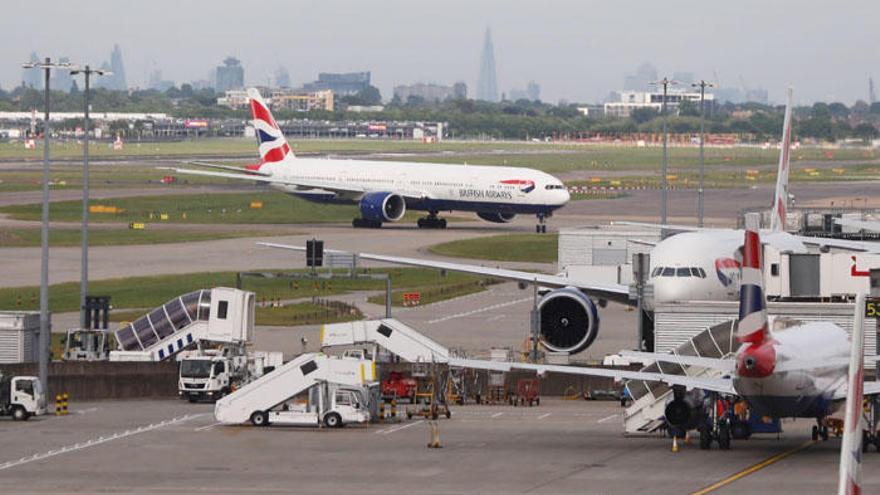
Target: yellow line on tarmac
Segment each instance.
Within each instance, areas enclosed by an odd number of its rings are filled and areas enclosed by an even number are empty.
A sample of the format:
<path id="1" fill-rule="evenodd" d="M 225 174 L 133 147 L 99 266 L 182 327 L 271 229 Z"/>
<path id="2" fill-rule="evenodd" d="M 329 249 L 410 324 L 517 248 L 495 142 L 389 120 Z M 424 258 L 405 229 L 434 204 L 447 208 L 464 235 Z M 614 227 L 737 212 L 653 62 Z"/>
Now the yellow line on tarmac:
<path id="1" fill-rule="evenodd" d="M 769 466 L 813 445 L 815 442 L 811 440 L 799 446 L 788 451 L 777 454 L 739 472 L 728 477 L 709 486 L 694 492 L 690 495 L 704 495 L 715 491 L 742 478 Z"/>

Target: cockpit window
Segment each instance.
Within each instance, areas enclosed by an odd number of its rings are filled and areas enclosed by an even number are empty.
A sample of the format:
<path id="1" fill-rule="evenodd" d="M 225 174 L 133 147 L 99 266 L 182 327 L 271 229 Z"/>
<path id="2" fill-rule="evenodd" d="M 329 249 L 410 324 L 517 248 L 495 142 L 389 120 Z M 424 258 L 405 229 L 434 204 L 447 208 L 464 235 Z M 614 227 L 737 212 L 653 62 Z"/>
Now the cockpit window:
<path id="1" fill-rule="evenodd" d="M 671 267 L 665 267 L 662 272 L 662 276 L 667 277 L 671 277 L 675 276 L 675 269 Z"/>
<path id="2" fill-rule="evenodd" d="M 690 268 L 686 267 L 682 267 L 684 268 L 678 268 L 677 271 L 676 276 L 681 277 L 690 277 L 691 273 Z"/>
<path id="3" fill-rule="evenodd" d="M 663 269 L 662 267 L 656 267 L 652 270 L 651 277 L 656 277 L 660 275 Z"/>

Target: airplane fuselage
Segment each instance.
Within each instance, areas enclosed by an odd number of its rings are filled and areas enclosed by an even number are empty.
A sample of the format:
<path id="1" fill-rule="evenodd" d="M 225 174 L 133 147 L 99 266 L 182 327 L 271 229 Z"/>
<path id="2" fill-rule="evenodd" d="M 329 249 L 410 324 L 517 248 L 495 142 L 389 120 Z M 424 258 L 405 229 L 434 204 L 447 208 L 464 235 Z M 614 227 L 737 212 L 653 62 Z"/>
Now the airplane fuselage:
<path id="1" fill-rule="evenodd" d="M 747 400 L 755 413 L 773 417 L 823 417 L 833 412 L 833 396 L 846 383 L 850 344 L 847 333 L 835 324 L 828 322 L 810 322 L 774 332 L 771 340 L 759 345 L 773 347 L 765 350 L 774 355 L 771 372 L 765 376 L 745 376 L 750 374 L 743 367 L 743 359 L 758 350 L 751 344 L 744 344 L 737 353 L 737 368 L 733 376 L 733 385 L 738 394 Z"/>
<path id="2" fill-rule="evenodd" d="M 358 203 L 359 194 L 334 193 L 332 189 L 359 189 L 369 192 L 383 192 L 396 193 L 405 197 L 407 209 L 426 211 L 460 211 L 550 215 L 555 210 L 565 205 L 570 197 L 562 182 L 550 175 L 534 169 L 514 167 L 437 164 L 378 161 L 298 158 L 293 160 L 263 166 L 260 170 L 291 181 L 325 185 L 328 189 L 287 186 L 275 186 L 283 191 L 316 202 L 341 203 Z"/>

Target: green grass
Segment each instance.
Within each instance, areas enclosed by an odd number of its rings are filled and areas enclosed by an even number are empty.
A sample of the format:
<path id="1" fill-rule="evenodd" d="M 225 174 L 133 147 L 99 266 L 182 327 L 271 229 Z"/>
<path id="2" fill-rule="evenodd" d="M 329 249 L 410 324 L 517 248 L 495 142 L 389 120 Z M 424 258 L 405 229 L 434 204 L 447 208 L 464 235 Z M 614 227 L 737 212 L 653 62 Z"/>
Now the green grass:
<path id="1" fill-rule="evenodd" d="M 179 295 L 199 289 L 222 286 L 235 288 L 237 272 L 203 272 L 199 273 L 145 277 L 134 277 L 94 281 L 90 283 L 90 293 L 111 296 L 113 306 L 119 308 L 152 308 L 160 305 Z M 382 290 L 385 286 L 384 280 L 339 278 L 318 280 L 277 278 L 257 278 L 245 277 L 242 288 L 256 293 L 257 300 L 292 299 L 308 297 L 320 297 L 360 290 Z M 452 286 L 475 281 L 481 277 L 457 273 L 442 274 L 436 270 L 413 268 L 372 269 L 372 273 L 389 273 L 392 279 L 392 285 L 395 290 L 422 287 Z M 34 310 L 38 308 L 39 287 L 0 288 L 0 308 L 20 310 Z M 79 282 L 50 285 L 49 299 L 50 310 L 54 312 L 77 311 L 79 306 Z M 277 270 L 258 270 L 262 273 L 277 273 Z"/>
<path id="2" fill-rule="evenodd" d="M 289 326 L 323 324 L 360 320 L 364 317 L 356 308 L 344 309 L 329 308 L 325 306 L 308 302 L 304 302 L 277 307 L 257 308 L 256 313 L 256 324 L 270 326 Z"/>
<path id="3" fill-rule="evenodd" d="M 472 259 L 481 259 L 498 261 L 537 262 L 548 263 L 557 262 L 558 240 L 558 234 L 509 234 L 502 235 L 460 240 L 434 245 L 429 248 L 430 252 L 440 255 Z"/>
<path id="4" fill-rule="evenodd" d="M 164 230 L 98 229 L 94 229 L 89 232 L 89 246 L 146 245 L 191 242 L 248 237 L 264 237 L 280 234 L 269 231 L 202 231 Z M 30 247 L 39 246 L 41 241 L 40 230 L 36 228 L 0 228 L 0 247 Z M 49 240 L 52 247 L 81 246 L 80 230 L 55 228 L 50 231 Z M 291 235 L 291 232 L 286 232 L 282 235 Z"/>
<path id="5" fill-rule="evenodd" d="M 418 292 L 420 296 L 420 304 L 424 305 L 451 299 L 483 291 L 487 286 L 502 282 L 498 279 L 486 278 L 456 284 L 444 285 L 432 285 L 406 288 L 406 290 L 396 290 L 392 291 L 391 301 L 393 306 L 404 306 L 404 293 Z M 386 294 L 382 294 L 369 297 L 368 301 L 374 304 L 385 305 Z"/>

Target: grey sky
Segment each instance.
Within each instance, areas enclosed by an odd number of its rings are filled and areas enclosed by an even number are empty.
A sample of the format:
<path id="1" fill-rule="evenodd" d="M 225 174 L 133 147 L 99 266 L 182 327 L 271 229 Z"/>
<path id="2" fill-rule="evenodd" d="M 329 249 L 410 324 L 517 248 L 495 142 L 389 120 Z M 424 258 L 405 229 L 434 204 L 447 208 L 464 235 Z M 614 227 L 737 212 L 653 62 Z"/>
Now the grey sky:
<path id="1" fill-rule="evenodd" d="M 447 83 L 464 80 L 473 96 L 484 28 L 492 26 L 500 92 L 523 87 L 532 78 L 542 86 L 542 100 L 598 101 L 622 86 L 624 74 L 633 71 L 641 61 L 650 61 L 662 74 L 690 70 L 698 78 L 714 79 L 715 70 L 724 85 L 739 85 L 740 75 L 749 86 L 767 87 L 771 100 L 781 101 L 785 84 L 793 83 L 798 103 L 818 100 L 851 102 L 867 98 L 867 79 L 870 74 L 880 78 L 880 3 L 873 1 L 844 2 L 741 0 L 735 2 L 535 1 L 486 1 L 448 0 L 443 2 L 322 0 L 318 1 L 145 0 L 135 1 L 90 0 L 86 1 L 46 0 L 39 2 L 14 1 L 4 4 L 0 27 L 0 84 L 5 90 L 20 83 L 20 64 L 35 50 L 42 56 L 68 55 L 74 61 L 98 65 L 108 58 L 114 41 L 122 47 L 129 85 L 144 86 L 152 66 L 160 68 L 165 78 L 180 82 L 204 78 L 228 53 L 242 59 L 248 84 L 263 84 L 280 64 L 288 69 L 294 84 L 313 80 L 319 71 L 370 70 L 384 97 L 390 97 L 392 85 L 417 81 Z"/>

